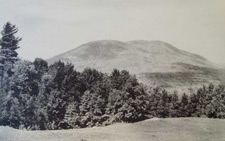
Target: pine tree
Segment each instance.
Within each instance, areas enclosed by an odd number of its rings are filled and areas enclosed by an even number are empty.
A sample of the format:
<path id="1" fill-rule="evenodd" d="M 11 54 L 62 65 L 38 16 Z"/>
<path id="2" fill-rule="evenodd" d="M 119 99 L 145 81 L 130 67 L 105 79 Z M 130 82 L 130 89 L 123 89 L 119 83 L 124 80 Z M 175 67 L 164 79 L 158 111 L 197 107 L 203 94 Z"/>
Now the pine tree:
<path id="1" fill-rule="evenodd" d="M 2 122 L 2 118 L 4 114 L 1 113 L 5 113 L 3 111 L 3 103 L 4 103 L 9 90 L 9 79 L 12 75 L 13 74 L 12 69 L 14 64 L 18 59 L 16 50 L 19 48 L 18 44 L 21 39 L 14 36 L 15 32 L 16 34 L 18 30 L 14 25 L 8 22 L 4 25 L 3 30 L 1 33 L 2 37 L 0 40 L 0 112 L 1 110 L 0 117 L 0 122 Z"/>
<path id="2" fill-rule="evenodd" d="M 188 99 L 188 95 L 187 95 L 184 93 L 181 98 L 179 113 L 180 113 L 179 116 L 182 117 L 188 117 L 189 115 L 188 110 L 188 106 L 189 102 Z"/>
<path id="3" fill-rule="evenodd" d="M 161 91 L 159 87 L 155 87 L 157 88 L 153 88 L 151 92 L 149 93 L 151 93 L 149 99 L 149 104 L 150 102 L 149 107 L 149 111 L 151 115 L 151 116 L 155 117 L 159 117 L 160 102 L 161 98 Z"/>
<path id="4" fill-rule="evenodd" d="M 18 45 L 22 38 L 16 37 L 13 35 L 18 32 L 18 30 L 15 25 L 13 25 L 9 22 L 8 22 L 4 25 L 3 29 L 2 33 L 1 31 L 2 37 L 0 41 L 0 47 L 1 45 L 0 52 L 0 66 L 1 72 L 0 70 L 1 82 L 1 88 L 3 85 L 3 81 L 4 77 L 9 77 L 13 74 L 12 69 L 13 65 L 19 58 L 18 59 L 18 54 L 16 51 L 19 47 Z"/>
<path id="5" fill-rule="evenodd" d="M 171 117 L 178 117 L 179 103 L 179 98 L 177 93 L 175 92 L 170 96 L 172 96 L 171 101 L 171 106 L 172 104 L 171 111 Z"/>
<path id="6" fill-rule="evenodd" d="M 159 104 L 160 104 L 159 112 L 160 116 L 161 117 L 165 118 L 170 116 L 171 109 L 169 108 L 171 107 L 170 104 L 169 96 L 167 92 L 168 91 L 163 90 L 162 93 L 161 98 L 159 99 L 161 99 Z"/>
<path id="7" fill-rule="evenodd" d="M 189 108 L 190 115 L 193 117 L 198 117 L 197 105 L 198 106 L 199 105 L 199 101 L 198 97 L 195 93 L 190 95 L 190 101 L 188 109 Z"/>

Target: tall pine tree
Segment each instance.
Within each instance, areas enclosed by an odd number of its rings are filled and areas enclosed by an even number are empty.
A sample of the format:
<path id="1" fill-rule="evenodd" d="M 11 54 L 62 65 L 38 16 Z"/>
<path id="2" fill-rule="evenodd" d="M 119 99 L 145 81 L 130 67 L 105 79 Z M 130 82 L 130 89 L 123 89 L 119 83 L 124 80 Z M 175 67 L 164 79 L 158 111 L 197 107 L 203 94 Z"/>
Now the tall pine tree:
<path id="1" fill-rule="evenodd" d="M 9 22 L 8 22 L 4 25 L 3 30 L 1 33 L 2 37 L 0 41 L 0 66 L 1 72 L 0 70 L 1 82 L 1 89 L 3 86 L 4 77 L 9 77 L 13 74 L 12 71 L 13 64 L 20 58 L 18 58 L 18 54 L 16 51 L 19 47 L 18 45 L 21 40 L 21 38 L 13 36 L 15 35 L 18 31 L 17 27 Z"/>

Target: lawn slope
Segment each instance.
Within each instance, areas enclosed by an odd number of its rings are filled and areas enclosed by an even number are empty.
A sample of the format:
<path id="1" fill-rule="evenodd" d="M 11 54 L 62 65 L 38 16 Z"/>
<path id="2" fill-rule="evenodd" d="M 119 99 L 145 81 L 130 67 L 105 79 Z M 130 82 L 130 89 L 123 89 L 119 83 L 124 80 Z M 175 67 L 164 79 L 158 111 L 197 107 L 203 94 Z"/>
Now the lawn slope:
<path id="1" fill-rule="evenodd" d="M 131 124 L 119 123 L 105 127 L 98 127 L 82 129 L 65 130 L 45 131 L 28 131 L 18 130 L 7 127 L 0 127 L 0 140 L 3 141 L 65 141 L 225 141 L 225 120 L 218 119 L 196 118 L 174 118 L 172 119 L 151 119 Z"/>

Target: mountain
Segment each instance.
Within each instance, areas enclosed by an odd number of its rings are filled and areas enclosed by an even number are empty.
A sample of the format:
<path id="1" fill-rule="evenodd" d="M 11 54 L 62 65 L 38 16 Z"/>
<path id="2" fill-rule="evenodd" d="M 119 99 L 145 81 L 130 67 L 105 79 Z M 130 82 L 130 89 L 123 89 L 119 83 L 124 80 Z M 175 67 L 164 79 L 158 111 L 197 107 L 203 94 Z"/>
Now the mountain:
<path id="1" fill-rule="evenodd" d="M 74 64 L 76 70 L 81 71 L 87 67 L 94 68 L 106 73 L 110 73 L 115 68 L 122 70 L 128 70 L 131 74 L 135 74 L 139 79 L 142 82 L 148 85 L 158 85 L 165 88 L 169 90 L 173 90 L 176 88 L 183 91 L 191 90 L 196 88 L 205 84 L 214 83 L 218 84 L 225 80 L 224 71 L 211 62 L 204 58 L 196 54 L 190 53 L 186 51 L 181 50 L 167 43 L 160 41 L 150 41 L 138 40 L 126 42 L 117 41 L 113 40 L 101 40 L 99 41 L 95 41 L 84 44 L 72 50 L 67 52 L 48 59 L 48 61 L 50 64 L 56 61 L 60 60 L 64 62 L 68 62 Z"/>

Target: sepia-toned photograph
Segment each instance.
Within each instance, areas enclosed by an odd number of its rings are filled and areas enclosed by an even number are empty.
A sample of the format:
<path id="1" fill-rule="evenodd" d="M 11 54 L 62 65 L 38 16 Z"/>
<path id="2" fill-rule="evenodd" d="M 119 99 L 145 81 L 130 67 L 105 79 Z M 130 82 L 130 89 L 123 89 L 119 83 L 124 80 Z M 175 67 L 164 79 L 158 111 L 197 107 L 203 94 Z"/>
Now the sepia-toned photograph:
<path id="1" fill-rule="evenodd" d="M 225 141 L 225 0 L 0 0 L 0 141 Z"/>

